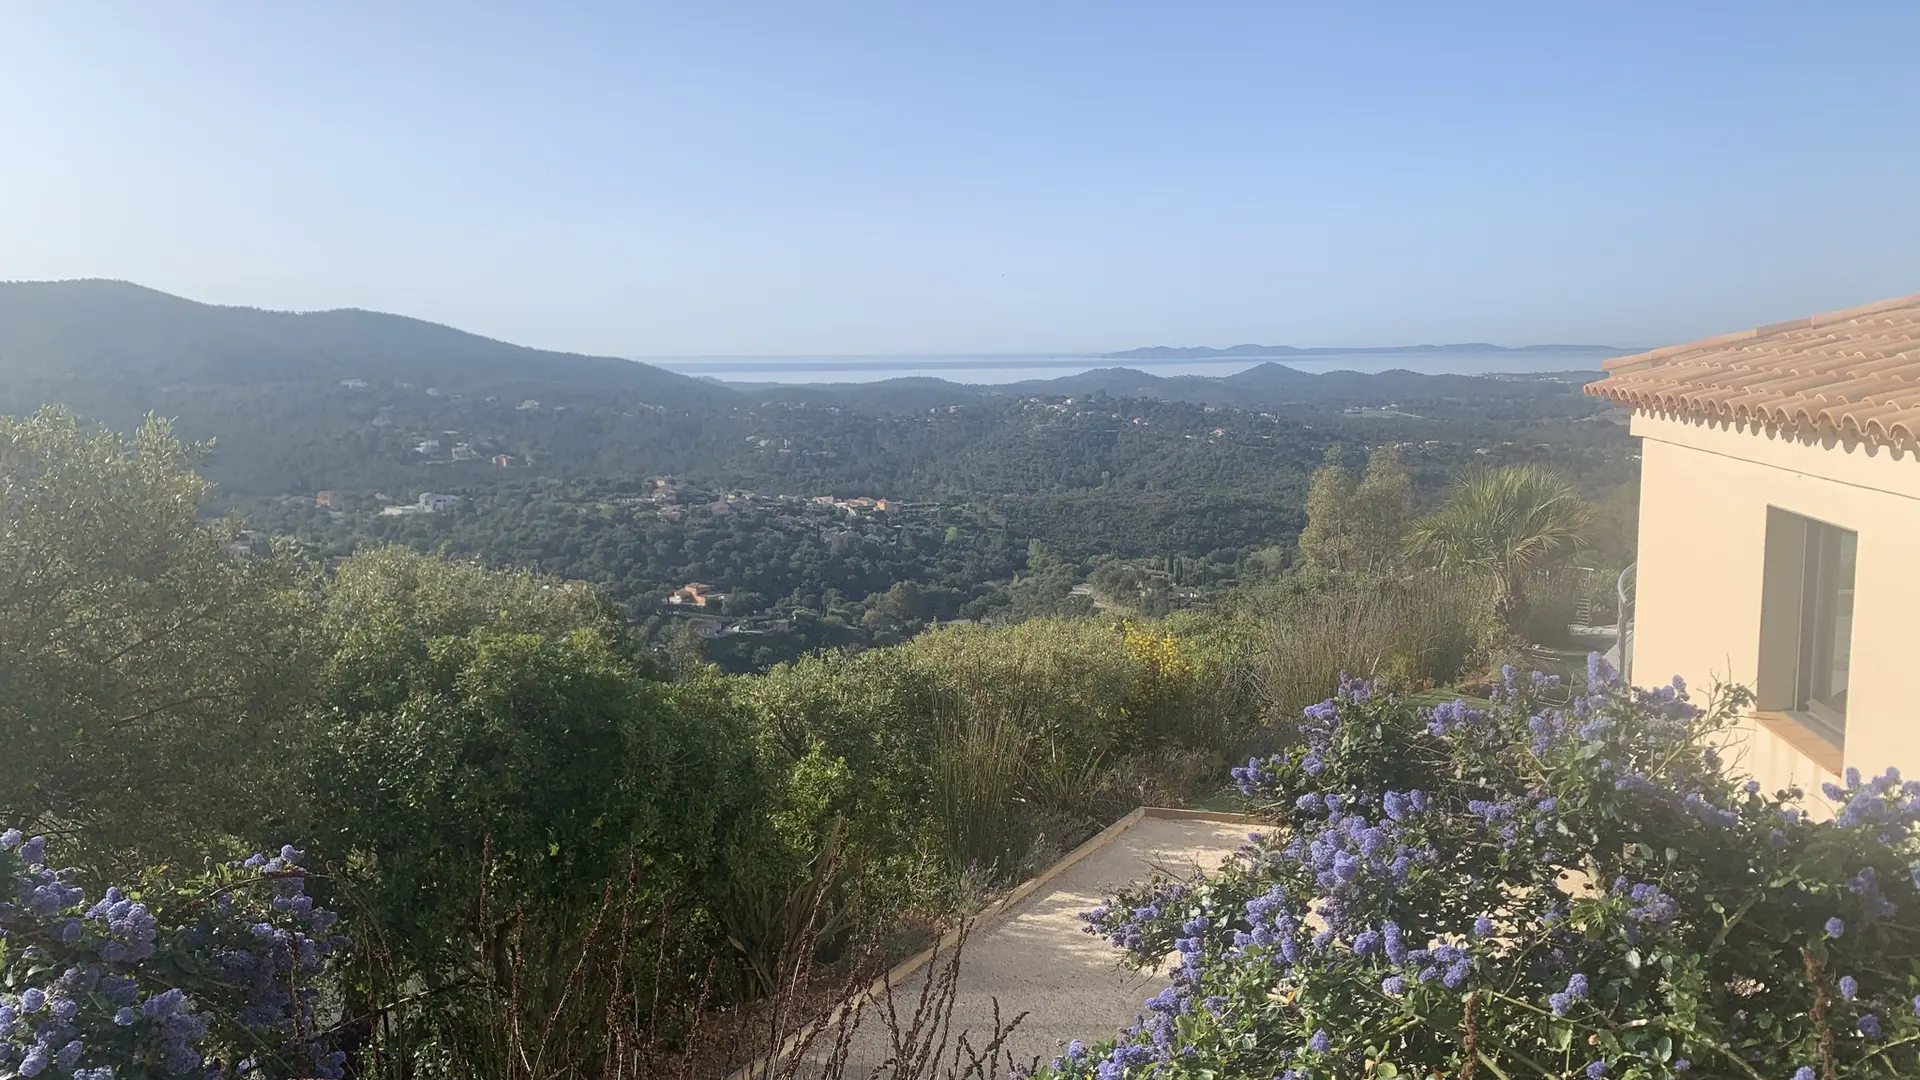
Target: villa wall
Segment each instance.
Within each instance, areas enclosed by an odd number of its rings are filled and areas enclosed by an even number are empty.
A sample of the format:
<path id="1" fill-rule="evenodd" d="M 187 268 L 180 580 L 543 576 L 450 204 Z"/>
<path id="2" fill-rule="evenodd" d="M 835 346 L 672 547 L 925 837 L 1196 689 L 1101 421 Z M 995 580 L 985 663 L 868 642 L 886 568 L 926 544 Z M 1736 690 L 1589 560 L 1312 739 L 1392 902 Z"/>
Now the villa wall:
<path id="1" fill-rule="evenodd" d="M 1767 682 L 1780 682 L 1777 642 L 1763 649 L 1761 617 L 1769 506 L 1855 531 L 1858 537 L 1850 680 L 1844 740 L 1838 748 L 1767 700 L 1728 749 L 1740 767 L 1771 789 L 1795 783 L 1812 792 L 1844 764 L 1875 774 L 1891 764 L 1920 779 L 1920 538 L 1920 459 L 1881 447 L 1817 442 L 1680 418 L 1636 414 L 1631 429 L 1644 440 L 1632 679 L 1643 686 L 1681 674 L 1699 699 L 1717 679 L 1753 686 L 1769 663 L 1775 666 Z"/>

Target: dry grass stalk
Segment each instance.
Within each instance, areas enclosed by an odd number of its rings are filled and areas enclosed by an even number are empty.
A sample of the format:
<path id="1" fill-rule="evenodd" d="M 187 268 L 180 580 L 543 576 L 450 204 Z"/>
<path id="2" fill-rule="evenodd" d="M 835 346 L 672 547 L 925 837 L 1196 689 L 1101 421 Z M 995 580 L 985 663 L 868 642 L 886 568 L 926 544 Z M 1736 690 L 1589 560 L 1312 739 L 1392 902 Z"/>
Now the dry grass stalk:
<path id="1" fill-rule="evenodd" d="M 967 1032 L 953 1032 L 952 1021 L 961 983 L 962 957 L 971 926 L 964 922 L 947 940 L 934 944 L 911 1012 L 903 1015 L 892 973 L 863 988 L 847 987 L 848 991 L 827 1015 L 778 1040 L 780 1050 L 734 1074 L 734 1080 L 845 1080 L 858 1075 L 867 1080 L 993 1080 L 1018 1074 L 1018 1067 L 1005 1047 L 1027 1014 L 1022 1013 L 1008 1020 L 1002 1017 L 997 999 L 993 1001 L 993 1026 L 985 1042 L 976 1047 Z M 855 1072 L 856 1039 L 863 1020 L 875 1012 L 883 1021 L 886 1056 L 862 1073 Z M 812 1049 L 823 1044 L 830 1046 L 823 1058 L 810 1061 Z"/>

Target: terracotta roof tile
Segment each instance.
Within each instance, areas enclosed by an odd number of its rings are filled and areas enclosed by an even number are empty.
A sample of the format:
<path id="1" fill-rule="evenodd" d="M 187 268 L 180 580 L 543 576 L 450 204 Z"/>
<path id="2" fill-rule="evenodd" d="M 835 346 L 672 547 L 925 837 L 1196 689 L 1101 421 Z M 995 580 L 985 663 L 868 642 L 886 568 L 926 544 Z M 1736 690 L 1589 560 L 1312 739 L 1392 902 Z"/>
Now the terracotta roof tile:
<path id="1" fill-rule="evenodd" d="M 1586 387 L 1586 392 L 1641 412 L 1694 416 L 1818 434 L 1833 434 L 1920 451 L 1920 294 L 1609 360 L 1603 366 L 1608 375 Z"/>

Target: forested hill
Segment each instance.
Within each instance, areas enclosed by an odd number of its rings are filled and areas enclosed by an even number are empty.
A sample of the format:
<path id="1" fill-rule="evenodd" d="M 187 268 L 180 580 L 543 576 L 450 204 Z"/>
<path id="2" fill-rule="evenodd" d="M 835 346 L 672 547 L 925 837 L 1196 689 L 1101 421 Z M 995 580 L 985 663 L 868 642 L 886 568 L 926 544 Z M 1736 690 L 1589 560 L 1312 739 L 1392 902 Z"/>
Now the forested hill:
<path id="1" fill-rule="evenodd" d="M 1105 367 L 1053 378 L 989 385 L 960 384 L 936 378 L 912 377 L 861 383 L 795 385 L 738 383 L 729 385 L 761 400 L 826 403 L 883 411 L 912 411 L 954 403 L 1033 396 L 1056 397 L 1102 393 L 1118 398 L 1139 398 L 1248 409 L 1277 409 L 1301 405 L 1379 407 L 1395 404 L 1450 402 L 1541 402 L 1562 398 L 1555 411 L 1583 410 L 1577 402 L 1577 388 L 1601 375 L 1598 369 L 1491 376 L 1424 373 L 1400 369 L 1371 373 L 1342 370 L 1310 372 L 1275 362 L 1265 362 L 1231 374 L 1163 376 L 1129 367 Z"/>
<path id="2" fill-rule="evenodd" d="M 118 425 L 153 410 L 194 422 L 237 410 L 274 411 L 287 400 L 309 403 L 324 388 L 391 390 L 560 405 L 699 411 L 743 406 L 752 401 L 830 404 L 875 411 L 912 410 L 1028 395 L 1063 396 L 1094 393 L 1244 408 L 1273 408 L 1303 404 L 1361 406 L 1483 397 L 1526 401 L 1558 396 L 1597 373 L 1585 371 L 1594 346 L 1546 346 L 1568 351 L 1568 373 L 1496 379 L 1405 371 L 1312 373 L 1270 362 L 1223 376 L 1163 376 L 1125 367 L 1101 368 L 1055 378 L 986 386 L 923 378 L 826 385 L 725 383 L 687 376 L 632 360 L 557 352 L 506 343 L 411 317 L 353 309 L 298 313 L 204 304 L 118 280 L 77 280 L 52 282 L 0 282 L 0 412 L 20 413 L 54 401 Z M 1383 351 L 1291 349 L 1290 354 L 1378 353 Z M 1402 352 L 1469 347 L 1422 346 Z M 1144 358 L 1168 350 L 1134 350 Z"/>
<path id="3" fill-rule="evenodd" d="M 711 406 L 733 399 L 733 393 L 702 381 L 629 360 L 548 351 L 506 343 L 405 316 L 353 309 L 297 313 L 203 304 L 125 282 L 105 280 L 0 283 L 0 391 L 9 412 L 51 400 L 68 400 L 87 411 L 116 412 L 148 405 L 170 391 L 338 383 L 344 380 L 413 384 L 454 393 L 577 395 L 586 400 L 610 394 L 667 407 Z"/>
<path id="4" fill-rule="evenodd" d="M 1221 358 L 1325 358 L 1343 356 L 1418 355 L 1475 357 L 1509 355 L 1549 356 L 1566 359 L 1569 367 L 1592 366 L 1600 360 L 1633 351 L 1604 345 L 1546 344 L 1511 347 L 1476 342 L 1455 344 L 1370 347 L 1299 347 L 1283 345 L 1242 344 L 1225 348 L 1152 346 L 1104 354 L 1109 359 L 1203 360 Z"/>
<path id="5" fill-rule="evenodd" d="M 1441 470 L 1547 443 L 1579 474 L 1596 448 L 1615 456 L 1617 437 L 1588 423 L 1605 408 L 1578 392 L 1587 375 L 1477 377 L 1406 372 L 1313 374 L 1270 363 L 1222 377 L 1166 377 L 1114 367 L 1008 386 L 969 386 L 929 379 L 832 386 L 726 386 L 621 359 L 550 352 L 496 341 L 411 318 L 353 310 L 295 314 L 201 304 L 119 281 L 0 284 L 0 413 L 23 414 L 53 402 L 122 429 L 150 411 L 174 419 L 181 435 L 217 442 L 209 468 L 224 499 L 334 491 L 411 498 L 424 489 L 459 492 L 534 479 L 624 481 L 670 473 L 718 490 L 944 500 L 1012 496 L 1053 499 L 1033 512 L 1054 513 L 1067 493 L 1096 491 L 1110 503 L 1129 492 L 1176 498 L 1188 510 L 1248 496 L 1280 510 L 1294 503 L 1329 442 L 1358 449 L 1384 441 L 1431 444 L 1423 453 Z"/>

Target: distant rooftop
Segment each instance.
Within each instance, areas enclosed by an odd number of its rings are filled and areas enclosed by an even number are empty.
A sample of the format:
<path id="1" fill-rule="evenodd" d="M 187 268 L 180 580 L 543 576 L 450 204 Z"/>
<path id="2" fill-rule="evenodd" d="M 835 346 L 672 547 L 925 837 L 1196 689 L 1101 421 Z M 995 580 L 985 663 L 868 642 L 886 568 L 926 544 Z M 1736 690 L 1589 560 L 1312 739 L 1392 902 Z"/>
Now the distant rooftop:
<path id="1" fill-rule="evenodd" d="M 1909 450 L 1920 450 L 1920 294 L 1612 359 L 1602 364 L 1607 376 L 1586 386 L 1586 393 L 1647 413 L 1695 417 L 1814 435 L 1836 435 Z"/>

